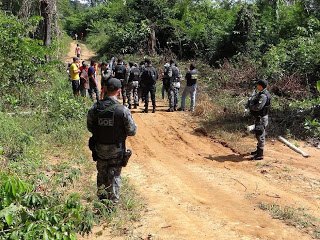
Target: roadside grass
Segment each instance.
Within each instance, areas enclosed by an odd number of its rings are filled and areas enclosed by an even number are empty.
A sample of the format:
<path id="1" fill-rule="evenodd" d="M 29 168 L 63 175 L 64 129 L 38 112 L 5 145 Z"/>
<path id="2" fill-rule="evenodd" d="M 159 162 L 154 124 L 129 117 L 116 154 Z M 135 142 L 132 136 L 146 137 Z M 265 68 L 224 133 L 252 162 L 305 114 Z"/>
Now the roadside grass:
<path id="1" fill-rule="evenodd" d="M 296 208 L 288 206 L 283 207 L 277 204 L 273 203 L 265 203 L 261 202 L 258 206 L 261 210 L 268 211 L 272 217 L 272 218 L 277 219 L 284 221 L 287 225 L 296 227 L 297 228 L 302 230 L 307 233 L 312 237 L 318 239 L 320 239 L 320 220 L 313 216 L 307 213 L 306 209 L 302 208 Z"/>
<path id="2" fill-rule="evenodd" d="M 29 86 L 31 95 L 24 95 L 21 101 L 19 91 L 15 92 L 10 100 L 10 94 L 0 97 L 1 110 L 0 115 L 0 163 L 2 167 L 0 171 L 0 239 L 32 239 L 77 239 L 76 233 L 83 235 L 89 234 L 94 225 L 105 223 L 117 230 L 119 234 L 124 233 L 124 229 L 130 229 L 133 222 L 138 221 L 143 204 L 126 178 L 122 190 L 121 203 L 115 207 L 103 204 L 97 199 L 95 180 L 96 173 L 95 166 L 87 147 L 88 133 L 86 129 L 86 112 L 92 104 L 91 100 L 73 97 L 70 84 L 65 73 L 63 64 L 57 63 L 54 68 L 46 68 L 48 79 L 40 86 Z M 12 101 L 14 106 L 7 100 Z M 8 111 L 14 113 L 9 115 Z"/>

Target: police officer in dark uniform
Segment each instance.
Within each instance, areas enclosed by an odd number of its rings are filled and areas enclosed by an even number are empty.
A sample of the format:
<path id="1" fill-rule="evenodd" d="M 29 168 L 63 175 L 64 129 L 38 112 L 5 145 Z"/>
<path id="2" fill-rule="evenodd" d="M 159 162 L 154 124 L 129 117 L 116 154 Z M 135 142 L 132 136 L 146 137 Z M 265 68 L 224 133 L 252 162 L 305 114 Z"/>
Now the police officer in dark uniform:
<path id="1" fill-rule="evenodd" d="M 102 62 L 101 67 L 101 99 L 103 99 L 105 95 L 106 90 L 105 87 L 106 89 L 106 84 L 108 80 L 112 78 L 112 71 L 109 67 L 105 62 Z"/>
<path id="2" fill-rule="evenodd" d="M 171 112 L 178 110 L 177 109 L 179 96 L 180 82 L 180 71 L 176 65 L 174 61 L 175 60 L 170 60 L 170 63 L 172 71 L 172 75 L 170 79 L 170 83 L 168 96 L 169 100 L 169 109 L 166 111 Z"/>
<path id="3" fill-rule="evenodd" d="M 170 80 L 172 76 L 172 69 L 169 63 L 166 63 L 164 66 L 162 81 L 163 81 L 162 90 L 162 99 L 164 99 L 165 91 L 168 94 L 170 86 Z"/>
<path id="4" fill-rule="evenodd" d="M 106 84 L 106 95 L 104 99 L 95 103 L 88 113 L 87 118 L 87 128 L 93 134 L 89 141 L 89 147 L 92 152 L 93 160 L 96 161 L 97 172 L 97 177 L 98 197 L 101 199 L 107 199 L 115 203 L 119 201 L 120 193 L 121 178 L 120 176 L 122 167 L 126 165 L 131 155 L 131 151 L 126 149 L 125 143 L 127 136 L 134 136 L 136 133 L 136 125 L 128 108 L 122 105 L 116 100 L 121 90 L 121 81 L 115 78 L 110 78 Z"/>
<path id="5" fill-rule="evenodd" d="M 123 60 L 119 58 L 117 61 L 117 64 L 114 69 L 114 77 L 120 80 L 122 85 L 121 93 L 123 100 L 123 105 L 125 105 L 126 101 L 126 82 L 125 82 L 127 74 L 127 70 L 124 64 L 123 65 Z"/>
<path id="6" fill-rule="evenodd" d="M 268 115 L 271 104 L 271 96 L 269 92 L 266 88 L 267 88 L 267 82 L 264 80 L 258 80 L 256 84 L 257 84 L 257 94 L 250 98 L 247 104 L 247 108 L 250 110 L 250 114 L 255 117 L 255 125 L 254 132 L 256 136 L 257 141 L 258 141 L 257 145 L 257 149 L 253 152 L 251 152 L 252 158 L 254 160 L 262 160 L 264 151 L 266 131 L 265 130 L 268 124 Z"/>
<path id="7" fill-rule="evenodd" d="M 144 112 L 147 113 L 148 113 L 149 96 L 149 92 L 150 92 L 153 108 L 152 112 L 154 113 L 156 108 L 156 101 L 155 97 L 156 87 L 156 81 L 158 78 L 158 74 L 156 69 L 152 66 L 150 58 L 145 60 L 146 65 L 141 75 L 141 84 L 143 87 L 143 95 L 145 103 L 145 107 Z"/>
<path id="8" fill-rule="evenodd" d="M 132 95 L 133 97 L 134 108 L 136 109 L 139 104 L 138 89 L 140 81 L 140 69 L 139 69 L 137 64 L 136 63 L 131 67 L 130 71 L 128 83 L 129 94 L 127 93 L 129 108 L 130 110 L 132 103 Z"/>

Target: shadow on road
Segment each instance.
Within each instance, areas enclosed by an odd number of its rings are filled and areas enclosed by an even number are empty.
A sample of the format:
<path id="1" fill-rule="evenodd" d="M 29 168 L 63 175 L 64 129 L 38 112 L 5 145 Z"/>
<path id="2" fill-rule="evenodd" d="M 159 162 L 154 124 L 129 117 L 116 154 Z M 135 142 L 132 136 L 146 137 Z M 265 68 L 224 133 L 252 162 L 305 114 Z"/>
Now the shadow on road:
<path id="1" fill-rule="evenodd" d="M 246 156 L 247 155 L 231 154 L 230 155 L 220 156 L 214 156 L 210 155 L 206 157 L 205 158 L 212 161 L 223 162 L 228 162 L 226 161 L 232 162 L 236 162 L 249 161 L 248 157 L 247 159 Z"/>

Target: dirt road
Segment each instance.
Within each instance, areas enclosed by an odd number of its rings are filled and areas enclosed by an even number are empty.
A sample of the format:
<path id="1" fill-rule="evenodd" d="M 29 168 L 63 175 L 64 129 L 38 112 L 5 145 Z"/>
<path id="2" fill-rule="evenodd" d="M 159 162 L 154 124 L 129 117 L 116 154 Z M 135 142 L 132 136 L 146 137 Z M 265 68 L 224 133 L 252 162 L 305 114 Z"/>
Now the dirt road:
<path id="1" fill-rule="evenodd" d="M 134 119 L 138 126 L 137 136 L 129 138 L 128 145 L 134 153 L 128 165 L 124 170 L 123 175 L 127 176 L 145 201 L 147 210 L 143 215 L 141 221 L 136 224 L 129 236 L 117 237 L 117 239 L 237 239 L 245 240 L 254 239 L 286 239 L 312 239 L 307 230 L 303 230 L 287 225 L 282 221 L 274 219 L 265 211 L 261 210 L 258 206 L 259 202 L 268 203 L 275 203 L 281 206 L 291 206 L 295 208 L 303 208 L 313 216 L 320 217 L 320 154 L 318 149 L 301 146 L 313 156 L 307 159 L 300 156 L 278 142 L 267 142 L 266 159 L 258 162 L 248 160 L 226 148 L 208 137 L 197 134 L 195 130 L 198 126 L 197 121 L 190 114 L 178 112 L 166 113 L 167 102 L 158 102 L 157 113 L 141 114 L 142 108 L 132 111 Z M 88 239 L 113 239 L 109 233 L 98 236 L 92 235 Z M 249 138 L 243 140 L 248 142 L 248 146 L 254 147 L 254 141 Z"/>

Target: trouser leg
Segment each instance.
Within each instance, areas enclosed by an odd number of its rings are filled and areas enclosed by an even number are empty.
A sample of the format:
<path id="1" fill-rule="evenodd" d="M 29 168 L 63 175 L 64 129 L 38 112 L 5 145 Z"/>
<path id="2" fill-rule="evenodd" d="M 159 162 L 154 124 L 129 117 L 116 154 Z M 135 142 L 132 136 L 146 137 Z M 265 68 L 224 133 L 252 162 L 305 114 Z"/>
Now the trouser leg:
<path id="1" fill-rule="evenodd" d="M 162 94 L 162 99 L 164 99 L 165 95 L 165 88 L 163 84 L 162 86 L 161 92 Z"/>
<path id="2" fill-rule="evenodd" d="M 197 87 L 198 86 L 194 85 L 190 87 L 190 95 L 191 101 L 190 110 L 193 111 L 194 111 L 195 107 L 196 95 L 196 91 Z"/>
<path id="3" fill-rule="evenodd" d="M 178 105 L 179 92 L 179 88 L 174 88 L 174 109 L 176 109 Z"/>
<path id="4" fill-rule="evenodd" d="M 95 86 L 94 91 L 96 96 L 96 100 L 99 101 L 100 99 L 100 94 L 97 86 L 96 88 Z"/>
<path id="5" fill-rule="evenodd" d="M 91 86 L 88 90 L 89 96 L 92 100 L 93 98 L 93 89 Z"/>
<path id="6" fill-rule="evenodd" d="M 265 144 L 265 140 L 266 132 L 265 130 L 268 124 L 268 116 L 264 116 L 259 119 L 256 119 L 255 124 L 259 124 L 263 126 L 263 130 L 261 131 L 256 132 L 257 146 L 258 149 L 262 149 L 263 151 Z"/>
<path id="7" fill-rule="evenodd" d="M 126 96 L 126 87 L 124 84 L 121 89 L 121 93 L 123 100 L 123 105 L 127 104 L 126 103 L 126 99 L 127 101 Z"/>
<path id="8" fill-rule="evenodd" d="M 130 107 L 132 103 L 132 91 L 133 87 L 132 89 L 132 84 L 128 84 L 126 88 L 126 92 L 127 102 Z"/>
<path id="9" fill-rule="evenodd" d="M 152 88 L 150 90 L 151 99 L 153 107 L 154 110 L 156 106 L 156 96 L 155 98 L 156 90 L 156 86 L 152 86 Z"/>
<path id="10" fill-rule="evenodd" d="M 138 90 L 138 89 L 139 88 L 135 87 L 134 86 L 133 91 L 134 104 L 136 107 L 139 103 Z"/>
<path id="11" fill-rule="evenodd" d="M 97 179 L 98 197 L 101 199 L 107 199 L 112 201 L 113 202 L 118 202 L 120 198 L 121 178 L 120 173 L 121 175 L 121 167 L 112 167 L 108 166 L 108 162 L 104 161 L 97 161 Z"/>
<path id="12" fill-rule="evenodd" d="M 145 104 L 144 107 L 145 105 L 145 110 L 148 110 L 149 98 L 149 93 L 150 89 L 146 87 L 145 89 L 144 87 L 144 94 L 143 95 Z"/>
<path id="13" fill-rule="evenodd" d="M 186 97 L 188 89 L 188 86 L 186 86 L 182 94 L 181 99 L 181 110 L 185 110 L 185 105 Z"/>
<path id="14" fill-rule="evenodd" d="M 173 110 L 174 104 L 174 90 L 175 89 L 171 88 L 169 90 L 168 96 L 169 104 L 169 108 L 172 108 Z"/>

